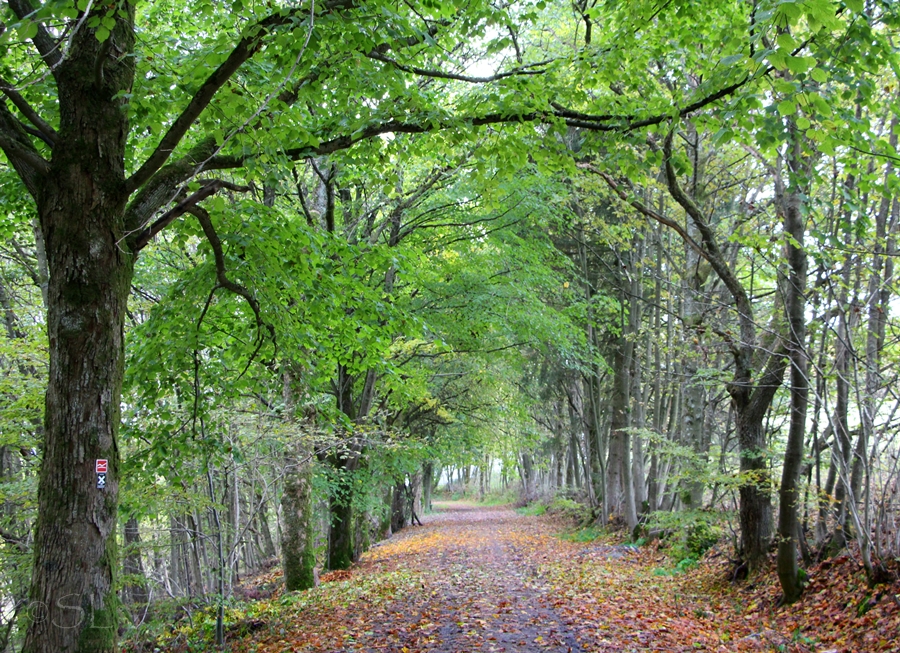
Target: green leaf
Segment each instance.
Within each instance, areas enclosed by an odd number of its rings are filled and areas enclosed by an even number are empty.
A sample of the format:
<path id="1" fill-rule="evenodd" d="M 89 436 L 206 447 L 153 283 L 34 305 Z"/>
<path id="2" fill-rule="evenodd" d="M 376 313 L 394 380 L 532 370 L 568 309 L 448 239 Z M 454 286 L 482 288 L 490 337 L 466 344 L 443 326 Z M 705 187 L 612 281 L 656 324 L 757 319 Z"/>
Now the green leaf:
<path id="1" fill-rule="evenodd" d="M 795 74 L 801 74 L 807 71 L 809 67 L 809 64 L 806 57 L 802 57 L 790 56 L 786 58 L 786 63 L 789 70 Z"/>
<path id="2" fill-rule="evenodd" d="M 792 101 L 788 100 L 784 100 L 777 105 L 777 109 L 779 113 L 783 116 L 791 115 L 795 113 L 797 109 L 796 104 Z"/>
<path id="3" fill-rule="evenodd" d="M 37 35 L 38 29 L 37 23 L 32 21 L 28 21 L 21 26 L 18 30 L 19 36 L 22 40 L 28 40 L 33 38 Z"/>
<path id="4" fill-rule="evenodd" d="M 101 26 L 96 29 L 95 34 L 96 37 L 99 42 L 105 42 L 109 38 L 110 34 L 110 30 L 104 26 Z"/>
<path id="5" fill-rule="evenodd" d="M 780 47 L 786 50 L 790 51 L 796 49 L 796 42 L 790 34 L 786 33 L 781 33 L 777 38 L 777 42 Z"/>
<path id="6" fill-rule="evenodd" d="M 816 68 L 811 71 L 810 75 L 813 80 L 820 83 L 824 83 L 828 80 L 828 76 L 826 72 L 820 68 Z"/>

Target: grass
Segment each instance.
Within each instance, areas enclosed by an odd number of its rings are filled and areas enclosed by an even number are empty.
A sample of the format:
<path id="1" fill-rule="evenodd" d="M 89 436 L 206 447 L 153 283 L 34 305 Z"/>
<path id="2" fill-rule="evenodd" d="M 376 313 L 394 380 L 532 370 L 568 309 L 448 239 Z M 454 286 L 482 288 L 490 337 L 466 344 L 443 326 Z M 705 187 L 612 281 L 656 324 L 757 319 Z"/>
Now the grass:
<path id="1" fill-rule="evenodd" d="M 567 533 L 562 533 L 555 536 L 561 539 L 567 541 L 577 542 L 581 543 L 592 542 L 608 534 L 600 528 L 589 526 Z"/>
<path id="2" fill-rule="evenodd" d="M 520 507 L 515 510 L 518 514 L 528 516 L 539 516 L 544 515 L 547 511 L 547 505 L 542 503 L 536 503 L 528 506 Z"/>

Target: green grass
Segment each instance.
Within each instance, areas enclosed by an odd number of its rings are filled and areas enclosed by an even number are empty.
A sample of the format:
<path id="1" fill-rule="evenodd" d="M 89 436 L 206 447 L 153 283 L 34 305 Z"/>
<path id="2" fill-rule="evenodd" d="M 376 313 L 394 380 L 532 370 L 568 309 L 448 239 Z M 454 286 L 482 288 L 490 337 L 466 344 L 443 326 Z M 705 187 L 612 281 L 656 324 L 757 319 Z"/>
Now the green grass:
<path id="1" fill-rule="evenodd" d="M 562 540 L 583 543 L 595 541 L 607 534 L 604 531 L 596 527 L 590 526 L 589 527 L 581 528 L 572 532 L 559 534 L 555 536 Z"/>
<path id="2" fill-rule="evenodd" d="M 547 505 L 542 503 L 537 503 L 529 506 L 518 508 L 516 508 L 516 512 L 521 515 L 532 516 L 539 516 L 545 514 L 547 511 Z"/>

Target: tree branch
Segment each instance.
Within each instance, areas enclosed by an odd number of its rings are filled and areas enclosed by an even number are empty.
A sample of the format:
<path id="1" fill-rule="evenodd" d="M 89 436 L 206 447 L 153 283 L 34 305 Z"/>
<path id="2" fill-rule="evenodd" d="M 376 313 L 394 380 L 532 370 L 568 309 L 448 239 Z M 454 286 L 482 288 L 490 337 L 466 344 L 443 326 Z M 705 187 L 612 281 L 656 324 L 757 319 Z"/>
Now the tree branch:
<path id="1" fill-rule="evenodd" d="M 19 120 L 9 111 L 5 101 L 0 101 L 0 146 L 7 158 L 22 180 L 29 193 L 36 199 L 41 178 L 49 171 L 49 163 L 38 153 Z"/>
<path id="2" fill-rule="evenodd" d="M 53 147 L 57 139 L 57 135 L 56 130 L 40 117 L 40 116 L 18 91 L 4 79 L 0 76 L 0 89 L 6 97 L 10 99 L 26 119 L 34 125 L 40 133 L 43 140 Z"/>
<path id="3" fill-rule="evenodd" d="M 511 77 L 527 75 L 543 75 L 545 70 L 530 70 L 553 62 L 553 59 L 520 66 L 512 70 L 484 77 L 480 77 L 457 74 L 405 65 L 374 50 L 366 54 L 368 58 L 391 65 L 402 71 L 420 76 L 427 77 L 460 81 L 479 84 L 492 82 Z"/>
<path id="4" fill-rule="evenodd" d="M 668 112 L 640 120 L 629 120 L 629 116 L 612 116 L 607 123 L 601 120 L 602 116 L 579 114 L 579 118 L 565 117 L 574 113 L 564 109 L 553 109 L 545 112 L 536 111 L 520 114 L 502 113 L 498 112 L 474 117 L 452 117 L 439 121 L 426 117 L 411 116 L 407 119 L 392 119 L 370 125 L 354 132 L 325 140 L 314 146 L 306 146 L 286 149 L 284 155 L 293 161 L 324 155 L 347 149 L 360 142 L 388 133 L 420 134 L 466 126 L 482 126 L 520 122 L 549 122 L 561 119 L 566 125 L 591 131 L 612 132 L 625 132 L 660 123 L 672 117 Z M 126 216 L 126 224 L 131 231 L 138 231 L 157 210 L 172 200 L 179 185 L 192 176 L 203 171 L 241 168 L 249 157 L 244 155 L 218 155 L 215 140 L 208 137 L 192 149 L 187 155 L 155 172 L 130 204 Z M 679 111 L 678 115 L 685 115 L 732 93 L 751 78 L 747 77 L 739 83 L 733 84 L 692 103 Z M 139 170 L 130 180 L 132 186 L 138 178 Z M 162 161 L 169 156 L 166 152 Z"/>
<path id="5" fill-rule="evenodd" d="M 225 85 L 244 63 L 250 59 L 262 47 L 265 37 L 271 29 L 284 24 L 290 19 L 291 13 L 277 13 L 269 16 L 245 31 L 248 35 L 241 39 L 224 62 L 209 76 L 181 113 L 174 121 L 153 152 L 137 171 L 126 182 L 127 192 L 131 193 L 145 183 L 163 166 L 179 143 L 219 90 Z"/>
<path id="6" fill-rule="evenodd" d="M 217 286 L 227 290 L 243 298 L 250 307 L 255 316 L 257 329 L 259 333 L 259 341 L 246 366 L 240 376 L 243 376 L 258 353 L 264 341 L 263 334 L 263 327 L 269 332 L 271 340 L 275 343 L 275 331 L 273 326 L 262 319 L 259 303 L 249 290 L 243 286 L 230 280 L 227 276 L 223 249 L 221 241 L 212 223 L 209 213 L 200 206 L 192 205 L 186 210 L 197 218 L 213 251 L 217 278 Z"/>
<path id="7" fill-rule="evenodd" d="M 740 282 L 729 267 L 723 254 L 719 248 L 713 231 L 707 222 L 703 213 L 693 200 L 681 188 L 672 164 L 672 141 L 674 130 L 670 130 L 664 145 L 665 170 L 668 188 L 671 195 L 690 217 L 701 234 L 701 238 L 707 254 L 705 257 L 710 263 L 717 274 L 729 290 L 736 302 L 738 309 L 742 314 L 751 306 L 745 290 Z M 753 314 L 748 311 L 745 315 Z"/>
<path id="8" fill-rule="evenodd" d="M 611 176 L 587 163 L 578 163 L 576 167 L 589 171 L 601 177 L 618 196 L 622 200 L 646 216 L 672 229 L 693 249 L 704 259 L 709 260 L 708 254 L 687 232 L 681 225 L 663 216 L 635 199 L 630 198 Z"/>
<path id="9" fill-rule="evenodd" d="M 259 51 L 265 43 L 265 37 L 274 29 L 291 23 L 302 9 L 294 8 L 270 15 L 244 30 L 246 35 L 235 46 L 227 58 L 206 80 L 181 113 L 171 125 L 154 151 L 135 173 L 126 182 L 127 192 L 131 193 L 149 180 L 165 163 L 191 127 L 219 91 L 247 61 Z M 335 10 L 354 6 L 357 0 L 333 0 L 324 4 L 324 12 L 328 13 Z M 311 9 L 315 12 L 315 5 L 311 3 Z"/>
<path id="10" fill-rule="evenodd" d="M 203 185 L 198 191 L 183 199 L 174 207 L 161 216 L 149 226 L 133 237 L 131 248 L 134 253 L 138 252 L 142 249 L 159 233 L 179 217 L 193 208 L 201 201 L 211 196 L 223 188 L 239 192 L 248 192 L 252 189 L 248 186 L 241 186 L 222 180 L 216 179 L 214 180 L 204 180 Z"/>
<path id="11" fill-rule="evenodd" d="M 237 164 L 227 157 L 215 157 L 215 161 L 211 159 L 217 148 L 216 140 L 210 137 L 195 145 L 187 154 L 160 169 L 139 191 L 128 205 L 125 216 L 125 223 L 127 231 L 133 234 L 141 233 L 154 214 L 178 196 L 180 186 L 186 181 L 202 171 L 239 168 L 243 163 L 243 157 Z M 224 161 L 226 165 L 216 165 Z"/>
<path id="12" fill-rule="evenodd" d="M 32 41 L 37 49 L 46 65 L 53 71 L 56 67 L 63 56 L 59 50 L 58 45 L 42 23 L 34 21 L 37 25 L 37 32 Z M 20 20 L 28 19 L 34 20 L 32 17 L 37 11 L 30 0 L 8 0 L 8 5 Z"/>

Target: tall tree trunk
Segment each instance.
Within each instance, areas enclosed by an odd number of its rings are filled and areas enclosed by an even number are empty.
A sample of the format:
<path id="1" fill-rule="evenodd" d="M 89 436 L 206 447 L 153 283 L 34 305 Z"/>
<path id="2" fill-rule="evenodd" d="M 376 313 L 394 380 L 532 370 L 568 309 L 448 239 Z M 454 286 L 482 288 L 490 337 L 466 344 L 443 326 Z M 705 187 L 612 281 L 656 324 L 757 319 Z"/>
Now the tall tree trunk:
<path id="1" fill-rule="evenodd" d="M 432 511 L 432 494 L 434 479 L 434 463 L 428 462 L 422 466 L 422 514 Z"/>
<path id="2" fill-rule="evenodd" d="M 355 549 L 353 539 L 354 529 L 352 499 L 353 487 L 352 476 L 353 470 L 338 469 L 339 472 L 335 481 L 331 499 L 329 504 L 331 516 L 328 549 L 328 568 L 332 570 L 346 569 L 350 567 L 354 561 Z"/>
<path id="3" fill-rule="evenodd" d="M 395 481 L 392 495 L 391 512 L 391 532 L 396 533 L 405 528 L 408 522 L 408 515 L 407 511 L 408 505 L 407 488 L 405 479 Z"/>
<path id="4" fill-rule="evenodd" d="M 782 343 L 775 343 L 772 351 L 762 356 L 757 349 L 758 343 L 752 303 L 742 282 L 731 268 L 718 244 L 718 240 L 705 215 L 696 202 L 681 189 L 672 162 L 672 140 L 675 132 L 670 132 L 664 145 L 666 178 L 670 194 L 686 212 L 699 233 L 703 256 L 726 287 L 734 300 L 739 327 L 739 337 L 729 342 L 734 362 L 734 374 L 727 387 L 735 410 L 735 422 L 740 448 L 740 469 L 743 480 L 740 489 L 741 556 L 751 572 L 757 570 L 766 558 L 772 535 L 772 515 L 766 441 L 763 420 L 778 388 L 781 384 L 786 366 Z M 759 365 L 759 358 L 765 359 L 765 365 Z M 753 374 L 762 367 L 762 374 Z"/>
<path id="5" fill-rule="evenodd" d="M 626 487 L 631 481 L 630 458 L 630 397 L 630 366 L 629 343 L 621 336 L 617 341 L 614 356 L 614 373 L 612 399 L 612 419 L 610 427 L 609 449 L 607 461 L 607 481 L 606 490 L 611 514 L 619 514 L 626 519 L 626 523 L 632 528 L 631 519 L 634 500 L 633 488 Z"/>
<path id="6" fill-rule="evenodd" d="M 285 586 L 288 591 L 306 590 L 315 586 L 315 533 L 314 522 L 315 516 L 312 487 L 312 452 L 302 433 L 296 433 L 295 438 L 295 452 L 286 459 L 287 466 L 281 504 L 283 517 L 281 541 Z M 285 368 L 282 374 L 282 393 L 288 424 L 296 424 L 296 410 L 293 374 L 289 363 L 285 363 Z"/>
<path id="7" fill-rule="evenodd" d="M 535 500 L 537 496 L 535 482 L 536 484 L 535 472 L 532 454 L 526 451 L 521 453 L 521 460 L 523 489 L 524 495 L 523 499 L 525 503 L 529 503 Z"/>
<path id="8" fill-rule="evenodd" d="M 801 208 L 801 189 L 797 187 L 801 173 L 801 144 L 796 140 L 791 145 L 788 188 L 780 180 L 776 185 L 776 204 L 782 213 L 784 232 L 790 237 L 786 245 L 789 270 L 785 291 L 785 308 L 788 326 L 787 348 L 791 366 L 790 423 L 779 496 L 779 505 L 777 570 L 785 602 L 791 603 L 800 598 L 803 585 L 799 576 L 797 557 L 797 539 L 800 535 L 799 510 L 800 498 L 799 489 L 803 456 L 809 389 L 807 354 L 805 350 L 806 337 L 805 298 L 807 275 L 807 257 L 804 247 L 805 223 Z M 795 139 L 800 139 L 796 127 L 792 125 L 790 132 Z"/>
<path id="9" fill-rule="evenodd" d="M 312 470 L 310 462 L 296 456 L 291 462 L 294 468 L 286 474 L 282 500 L 283 524 L 281 544 L 285 583 L 287 591 L 305 590 L 315 586 L 314 519 L 314 508 L 312 498 Z"/>
<path id="10" fill-rule="evenodd" d="M 134 516 L 130 516 L 124 526 L 124 535 L 125 553 L 123 571 L 127 578 L 123 585 L 126 601 L 131 604 L 143 605 L 148 602 L 149 596 L 141 553 L 141 542 L 138 521 Z"/>
<path id="11" fill-rule="evenodd" d="M 256 500 L 257 512 L 256 517 L 260 534 L 262 538 L 261 546 L 261 550 L 263 557 L 269 559 L 275 557 L 277 553 L 269 522 L 269 502 L 257 489 L 256 494 Z"/>
<path id="12" fill-rule="evenodd" d="M 49 170 L 36 187 L 36 197 L 50 275 L 48 294 L 49 375 L 45 409 L 45 439 L 39 484 L 35 555 L 30 597 L 33 605 L 42 605 L 43 618 L 30 620 L 23 649 L 28 653 L 108 652 L 116 650 L 118 601 L 115 591 L 117 560 L 115 532 L 118 504 L 119 476 L 118 434 L 124 359 L 123 327 L 133 270 L 133 257 L 125 245 L 124 215 L 127 197 L 124 157 L 128 128 L 127 105 L 119 96 L 130 91 L 134 73 L 132 56 L 113 56 L 115 52 L 130 53 L 133 49 L 134 5 L 123 3 L 107 43 L 100 43 L 90 28 L 74 33 L 66 58 L 53 72 L 58 90 L 59 128 Z M 101 459 L 109 461 L 104 483 L 99 483 L 95 465 Z"/>

